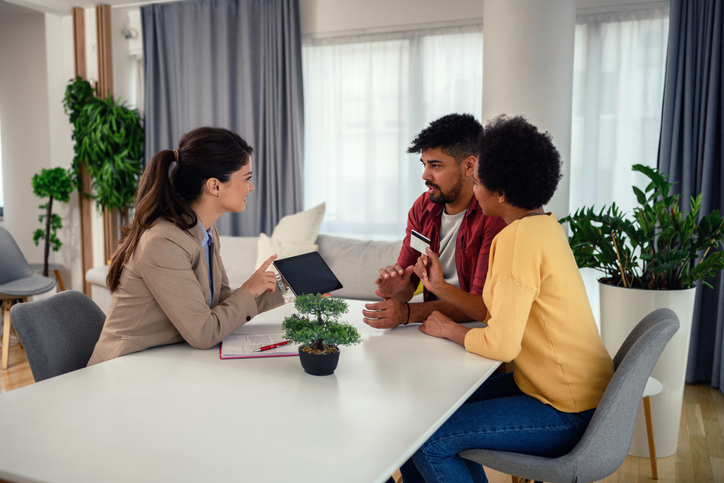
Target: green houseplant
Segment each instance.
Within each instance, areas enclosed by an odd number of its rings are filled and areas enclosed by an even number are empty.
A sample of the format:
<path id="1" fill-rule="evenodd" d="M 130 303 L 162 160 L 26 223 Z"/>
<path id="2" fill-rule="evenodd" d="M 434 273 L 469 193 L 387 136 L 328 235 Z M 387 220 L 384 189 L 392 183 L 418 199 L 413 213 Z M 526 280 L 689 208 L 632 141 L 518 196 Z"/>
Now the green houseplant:
<path id="1" fill-rule="evenodd" d="M 33 237 L 36 247 L 41 239 L 45 239 L 44 256 L 44 264 L 43 275 L 48 277 L 48 268 L 49 252 L 51 248 L 55 251 L 59 250 L 62 244 L 57 235 L 57 231 L 62 228 L 62 218 L 57 214 L 53 213 L 53 201 L 68 202 L 71 194 L 75 188 L 77 178 L 72 171 L 59 167 L 51 169 L 41 169 L 39 173 L 34 175 L 31 182 L 34 194 L 41 198 L 48 198 L 47 202 L 38 207 L 45 212 L 39 216 L 39 222 L 45 225 L 43 229 L 39 228 L 34 233 Z"/>
<path id="2" fill-rule="evenodd" d="M 579 267 L 593 268 L 605 274 L 602 282 L 624 287 L 659 290 L 691 288 L 697 280 L 710 287 L 706 280 L 724 268 L 724 252 L 720 251 L 724 237 L 724 217 L 716 210 L 699 218 L 702 195 L 692 198 L 689 211 L 682 210 L 679 205 L 680 195 L 669 194 L 673 184 L 668 181 L 669 177 L 657 169 L 642 165 L 634 165 L 632 169 L 645 175 L 651 180 L 644 190 L 633 187 L 639 205 L 634 210 L 631 218 L 619 210 L 615 203 L 596 212 L 593 208 L 584 208 L 560 220 L 561 224 L 568 222 L 571 232 L 569 242 Z"/>
<path id="3" fill-rule="evenodd" d="M 128 222 L 129 211 L 133 204 L 142 168 L 144 137 L 143 121 L 137 110 L 128 108 L 118 100 L 109 95 L 106 99 L 94 97 L 95 89 L 84 79 L 77 77 L 67 86 L 64 101 L 64 107 L 74 128 L 72 136 L 75 141 L 73 166 L 77 174 L 81 163 L 86 165 L 91 181 L 91 187 L 95 193 L 93 196 L 99 209 L 119 210 L 121 217 L 121 224 L 125 226 Z"/>
<path id="4" fill-rule="evenodd" d="M 704 215 L 700 213 L 702 194 L 692 198 L 687 211 L 679 206 L 680 196 L 671 193 L 672 184 L 667 174 L 651 167 L 636 164 L 632 169 L 645 175 L 650 180 L 644 189 L 633 187 L 638 204 L 630 215 L 624 213 L 614 204 L 597 211 L 586 207 L 560 220 L 570 226 L 569 242 L 579 268 L 591 268 L 604 274 L 599 280 L 601 337 L 610 354 L 614 354 L 637 323 L 655 309 L 666 307 L 674 311 L 680 320 L 680 328 L 668 344 L 650 375 L 663 384 L 663 392 L 651 399 L 657 457 L 671 456 L 676 452 L 693 315 L 698 280 L 709 287 L 707 280 L 724 268 L 722 245 L 724 219 L 717 210 Z M 638 420 L 629 455 L 649 457 L 645 423 Z"/>
<path id="5" fill-rule="evenodd" d="M 302 344 L 299 349 L 300 361 L 306 372 L 315 375 L 328 375 L 333 373 L 336 368 L 340 354 L 338 346 L 357 344 L 362 340 L 356 328 L 349 324 L 339 321 L 339 317 L 348 311 L 348 304 L 340 298 L 328 297 L 318 294 L 307 294 L 298 296 L 295 300 L 295 308 L 300 313 L 285 317 L 281 327 L 285 330 L 284 338 L 293 342 Z"/>

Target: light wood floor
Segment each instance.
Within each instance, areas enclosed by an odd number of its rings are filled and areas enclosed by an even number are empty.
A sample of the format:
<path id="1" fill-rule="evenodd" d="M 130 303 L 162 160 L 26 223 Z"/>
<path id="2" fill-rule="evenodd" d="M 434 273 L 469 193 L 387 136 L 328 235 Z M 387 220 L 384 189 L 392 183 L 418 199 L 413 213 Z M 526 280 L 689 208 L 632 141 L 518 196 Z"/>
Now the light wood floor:
<path id="1" fill-rule="evenodd" d="M 686 384 L 677 453 L 670 457 L 658 459 L 659 482 L 664 483 L 714 482 L 724 482 L 724 396 L 719 390 L 707 385 L 694 385 Z M 10 368 L 1 372 L 0 393 L 35 383 L 23 350 L 18 346 L 10 348 Z M 628 456 L 618 471 L 602 481 L 608 483 L 653 482 L 648 459 Z M 511 483 L 511 477 L 489 471 L 489 483 Z"/>

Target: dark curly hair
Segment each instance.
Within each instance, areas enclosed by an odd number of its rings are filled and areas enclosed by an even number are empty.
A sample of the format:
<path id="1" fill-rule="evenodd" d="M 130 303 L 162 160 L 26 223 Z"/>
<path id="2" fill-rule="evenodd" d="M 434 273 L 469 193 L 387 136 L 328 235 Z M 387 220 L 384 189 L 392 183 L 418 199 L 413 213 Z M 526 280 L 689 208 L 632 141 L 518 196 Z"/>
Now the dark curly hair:
<path id="1" fill-rule="evenodd" d="M 560 156 L 548 132 L 542 133 L 522 116 L 518 116 L 510 118 L 503 114 L 488 122 L 479 137 L 479 152 L 478 175 L 481 182 L 488 191 L 495 193 L 504 193 L 508 204 L 525 209 L 534 209 L 547 203 L 552 197 L 562 176 Z"/>
<path id="2" fill-rule="evenodd" d="M 451 156 L 460 164 L 465 159 L 470 156 L 477 156 L 478 142 L 478 137 L 482 131 L 482 126 L 471 114 L 460 114 L 454 113 L 442 117 L 432 122 L 416 136 L 407 152 L 411 154 L 420 153 L 425 150 L 440 147 L 444 154 Z"/>

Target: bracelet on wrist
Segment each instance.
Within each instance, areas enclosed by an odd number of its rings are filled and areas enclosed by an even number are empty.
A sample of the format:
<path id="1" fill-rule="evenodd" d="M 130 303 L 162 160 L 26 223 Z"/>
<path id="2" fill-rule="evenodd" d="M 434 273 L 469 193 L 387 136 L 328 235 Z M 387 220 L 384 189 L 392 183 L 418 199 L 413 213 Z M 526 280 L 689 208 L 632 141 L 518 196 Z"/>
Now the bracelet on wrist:
<path id="1" fill-rule="evenodd" d="M 288 289 L 287 288 L 280 274 L 276 272 L 275 276 L 276 275 L 277 286 L 280 291 L 281 295 L 285 295 Z"/>
<path id="2" fill-rule="evenodd" d="M 410 315 L 411 311 L 410 306 L 408 302 L 404 302 L 407 308 L 407 319 L 405 323 L 402 325 L 408 325 L 408 324 L 410 321 Z"/>

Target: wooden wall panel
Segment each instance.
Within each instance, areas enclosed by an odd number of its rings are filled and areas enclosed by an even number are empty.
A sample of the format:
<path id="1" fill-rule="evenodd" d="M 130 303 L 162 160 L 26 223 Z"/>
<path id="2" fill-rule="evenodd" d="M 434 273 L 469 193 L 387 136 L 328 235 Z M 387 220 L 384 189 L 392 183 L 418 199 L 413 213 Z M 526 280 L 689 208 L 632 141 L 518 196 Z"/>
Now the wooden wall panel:
<path id="1" fill-rule="evenodd" d="M 81 165 L 80 176 L 83 186 L 83 190 L 79 192 L 79 210 L 80 214 L 82 278 L 83 282 L 83 291 L 86 295 L 91 296 L 91 284 L 86 281 L 86 274 L 93 266 L 92 228 L 91 224 L 92 204 L 91 199 L 88 195 L 90 187 L 90 179 L 86 169 L 85 165 Z M 80 8 L 73 8 L 72 13 L 73 21 L 74 51 L 75 57 L 74 61 L 75 71 L 75 76 L 86 79 L 85 32 L 84 9 Z"/>
<path id="2" fill-rule="evenodd" d="M 96 5 L 97 45 L 99 77 L 96 96 L 105 98 L 113 95 L 112 41 L 111 40 L 111 9 L 109 5 Z M 104 209 L 103 218 L 104 248 L 104 263 L 108 263 L 118 242 L 119 236 L 119 231 L 118 214 L 117 210 L 108 211 Z"/>

